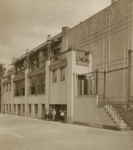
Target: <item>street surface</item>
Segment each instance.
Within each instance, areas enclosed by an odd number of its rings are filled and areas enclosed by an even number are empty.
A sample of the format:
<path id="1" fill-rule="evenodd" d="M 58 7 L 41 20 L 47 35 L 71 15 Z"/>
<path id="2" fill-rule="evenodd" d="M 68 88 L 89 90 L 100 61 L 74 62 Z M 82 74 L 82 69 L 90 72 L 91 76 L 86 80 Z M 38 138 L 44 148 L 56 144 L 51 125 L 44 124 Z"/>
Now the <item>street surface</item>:
<path id="1" fill-rule="evenodd" d="M 22 117 L 3 114 L 0 114 L 0 150 L 133 150 L 133 131 L 116 131 L 94 128 L 87 127 L 75 125 L 71 125 L 59 123 L 51 122 L 35 119 L 26 118 Z"/>

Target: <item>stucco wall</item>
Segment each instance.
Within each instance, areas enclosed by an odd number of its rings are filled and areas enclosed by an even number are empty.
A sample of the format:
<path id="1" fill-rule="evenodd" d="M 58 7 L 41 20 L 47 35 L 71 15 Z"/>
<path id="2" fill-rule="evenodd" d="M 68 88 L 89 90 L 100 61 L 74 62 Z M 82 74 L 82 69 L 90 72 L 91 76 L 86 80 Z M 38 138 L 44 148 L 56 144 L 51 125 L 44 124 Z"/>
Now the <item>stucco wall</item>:
<path id="1" fill-rule="evenodd" d="M 132 43 L 133 35 L 133 27 L 131 27 L 132 23 L 132 16 L 128 17 L 124 17 L 124 9 L 122 9 L 124 5 L 123 4 L 123 0 L 119 0 L 119 1 L 108 7 L 91 17 L 74 27 L 69 30 L 68 39 L 68 44 L 69 46 L 73 46 L 75 49 L 79 49 L 88 51 L 92 51 L 92 59 L 93 71 L 97 69 L 100 71 L 107 71 L 112 70 L 118 68 L 126 67 L 128 62 L 127 58 L 129 49 L 133 49 L 133 41 Z M 116 99 L 110 99 L 113 100 L 128 100 L 124 97 L 127 97 L 127 69 L 124 70 L 111 73 L 108 73 L 106 77 L 107 81 L 106 82 L 106 96 L 109 97 L 120 97 Z M 111 14 L 110 21 L 108 25 L 103 21 L 105 21 L 104 14 L 110 10 Z M 86 25 L 93 22 L 92 29 L 89 30 L 89 34 L 86 30 Z M 132 89 L 132 95 L 133 93 L 133 87 Z M 132 83 L 132 88 L 133 86 L 133 81 Z"/>
<path id="2" fill-rule="evenodd" d="M 67 80 L 66 82 L 67 77 L 66 72 L 67 72 L 67 68 L 65 66 L 65 80 L 61 81 L 61 70 L 59 67 L 57 70 L 57 82 L 53 82 L 53 71 L 50 71 L 50 104 L 66 104 L 67 102 L 67 97 L 66 93 L 67 87 Z"/>
<path id="3" fill-rule="evenodd" d="M 75 74 L 74 76 L 74 85 L 73 89 L 74 87 L 73 104 L 73 122 L 75 123 L 82 124 L 90 126 L 102 127 L 103 125 L 114 126 L 115 126 L 115 125 L 111 119 L 108 115 L 104 110 L 104 108 L 101 108 L 96 105 L 96 100 L 95 96 L 77 96 L 76 93 L 76 83 Z"/>

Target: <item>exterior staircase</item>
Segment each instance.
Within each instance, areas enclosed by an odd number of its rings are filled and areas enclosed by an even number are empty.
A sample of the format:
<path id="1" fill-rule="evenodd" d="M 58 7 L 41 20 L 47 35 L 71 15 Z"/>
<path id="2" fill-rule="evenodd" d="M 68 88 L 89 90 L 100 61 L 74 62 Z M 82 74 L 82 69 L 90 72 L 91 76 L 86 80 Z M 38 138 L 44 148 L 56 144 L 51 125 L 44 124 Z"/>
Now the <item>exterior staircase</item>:
<path id="1" fill-rule="evenodd" d="M 120 115 L 126 123 L 130 128 L 130 130 L 133 130 L 133 108 L 127 108 L 126 106 L 120 105 L 115 105 L 113 106 L 115 109 Z"/>
<path id="2" fill-rule="evenodd" d="M 99 98 L 98 103 L 99 107 L 103 107 L 106 112 L 113 121 L 118 129 L 119 130 L 133 130 L 133 107 L 129 108 L 131 109 L 127 108 L 126 102 L 125 104 L 120 102 L 111 102 L 107 99 L 109 98 L 106 98 L 106 102 L 105 100 L 104 102 L 102 97 L 102 102 Z"/>
<path id="3" fill-rule="evenodd" d="M 104 109 L 109 116 L 113 121 L 118 129 L 119 130 L 129 130 L 130 129 L 128 125 L 123 118 L 119 113 L 114 107 L 113 105 L 104 105 Z"/>

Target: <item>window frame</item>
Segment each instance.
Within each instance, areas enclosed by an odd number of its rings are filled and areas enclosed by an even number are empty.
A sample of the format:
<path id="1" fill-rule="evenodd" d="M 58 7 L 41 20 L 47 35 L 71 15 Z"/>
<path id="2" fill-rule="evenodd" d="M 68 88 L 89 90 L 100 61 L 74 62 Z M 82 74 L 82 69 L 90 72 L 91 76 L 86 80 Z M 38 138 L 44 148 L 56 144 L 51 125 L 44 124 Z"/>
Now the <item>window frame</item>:
<path id="1" fill-rule="evenodd" d="M 53 70 L 53 83 L 57 82 L 57 69 L 55 70 Z"/>
<path id="2" fill-rule="evenodd" d="M 62 67 L 61 70 L 61 81 L 64 81 L 65 79 L 65 67 Z M 64 69 L 64 73 L 63 71 Z"/>
<path id="3" fill-rule="evenodd" d="M 29 79 L 30 83 L 29 88 L 29 95 L 45 94 L 45 85 L 46 87 L 45 80 L 45 73 L 41 73 L 43 74 L 39 74 L 35 76 L 30 77 Z M 31 85 L 31 79 L 34 78 L 35 78 L 35 81 L 33 85 Z M 34 88 L 34 92 L 32 94 L 31 89 L 32 88 Z"/>

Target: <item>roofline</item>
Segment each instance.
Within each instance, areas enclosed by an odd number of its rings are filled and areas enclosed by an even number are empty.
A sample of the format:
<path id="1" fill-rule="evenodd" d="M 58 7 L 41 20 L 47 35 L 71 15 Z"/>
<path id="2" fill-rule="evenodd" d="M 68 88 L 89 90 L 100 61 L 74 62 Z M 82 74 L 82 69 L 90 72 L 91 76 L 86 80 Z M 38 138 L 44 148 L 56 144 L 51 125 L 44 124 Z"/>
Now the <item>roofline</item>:
<path id="1" fill-rule="evenodd" d="M 45 41 L 45 42 L 36 47 L 29 51 L 32 52 L 37 51 L 38 50 L 44 46 L 47 45 L 47 41 Z M 58 34 L 51 38 L 51 39 L 60 38 L 62 37 L 62 32 Z M 23 55 L 16 59 L 19 60 L 20 60 L 26 57 L 26 54 Z"/>

